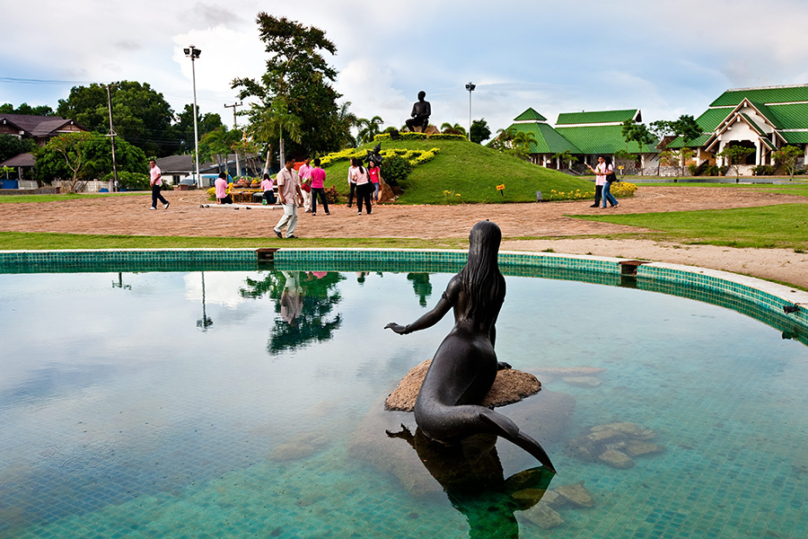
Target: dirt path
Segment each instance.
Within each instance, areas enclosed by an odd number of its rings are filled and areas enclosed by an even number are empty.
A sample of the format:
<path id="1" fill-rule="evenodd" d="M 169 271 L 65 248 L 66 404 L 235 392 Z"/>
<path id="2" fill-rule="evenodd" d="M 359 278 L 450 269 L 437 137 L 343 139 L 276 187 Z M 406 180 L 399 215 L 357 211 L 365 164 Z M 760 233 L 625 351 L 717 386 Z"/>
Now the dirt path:
<path id="1" fill-rule="evenodd" d="M 387 237 L 437 239 L 442 238 L 465 238 L 472 225 L 483 218 L 499 223 L 505 237 L 538 236 L 565 238 L 561 240 L 520 242 L 506 241 L 502 249 L 541 250 L 551 248 L 556 252 L 622 256 L 704 266 L 790 282 L 808 288 L 808 279 L 795 268 L 803 267 L 807 276 L 806 256 L 785 250 L 732 249 L 707 246 L 687 246 L 659 245 L 652 241 L 627 240 L 571 239 L 577 236 L 638 231 L 632 227 L 572 219 L 566 215 L 616 214 L 749 207 L 788 203 L 808 203 L 808 198 L 748 189 L 683 187 L 640 187 L 635 197 L 626 199 L 615 209 L 589 208 L 590 201 L 538 204 L 429 206 L 405 206 L 385 205 L 375 209 L 373 215 L 358 217 L 355 210 L 342 205 L 333 208 L 330 216 L 301 213 L 297 234 L 302 237 Z M 235 237 L 273 237 L 272 229 L 281 215 L 280 210 L 241 210 L 200 208 L 207 201 L 205 193 L 194 191 L 164 193 L 171 205 L 169 210 L 149 211 L 150 195 L 101 198 L 48 203 L 0 204 L 0 231 L 143 235 Z"/>

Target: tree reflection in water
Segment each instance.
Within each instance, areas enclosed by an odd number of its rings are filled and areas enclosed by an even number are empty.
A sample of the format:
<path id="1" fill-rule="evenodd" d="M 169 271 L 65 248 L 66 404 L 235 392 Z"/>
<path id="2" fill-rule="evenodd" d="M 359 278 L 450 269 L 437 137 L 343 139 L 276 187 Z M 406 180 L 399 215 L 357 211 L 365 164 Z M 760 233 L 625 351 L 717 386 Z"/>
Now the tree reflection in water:
<path id="1" fill-rule="evenodd" d="M 407 427 L 402 424 L 402 431 L 395 433 L 387 431 L 389 437 L 403 439 L 416 450 L 419 458 L 431 475 L 440 483 L 453 506 L 465 516 L 470 527 L 470 539 L 496 538 L 519 539 L 519 527 L 514 512 L 528 510 L 540 501 L 554 476 L 552 472 L 543 467 L 532 468 L 515 474 L 505 480 L 502 466 L 496 451 L 496 435 L 478 434 L 467 438 L 458 443 L 449 445 L 430 440 L 417 428 L 414 436 Z"/>
<path id="2" fill-rule="evenodd" d="M 340 314 L 329 316 L 334 308 L 342 299 L 335 285 L 346 278 L 336 272 L 301 272 L 295 271 L 281 272 L 272 270 L 268 272 L 263 280 L 246 279 L 246 287 L 240 290 L 240 296 L 247 298 L 257 299 L 267 295 L 276 302 L 274 311 L 281 316 L 274 320 L 267 347 L 268 352 L 274 355 L 286 350 L 293 349 L 312 341 L 322 342 L 331 339 L 335 331 L 341 326 L 342 318 Z"/>
<path id="3" fill-rule="evenodd" d="M 412 281 L 413 289 L 416 294 L 419 298 L 419 302 L 422 307 L 427 307 L 427 299 L 432 295 L 432 286 L 430 282 L 430 277 L 428 273 L 410 273 L 406 276 L 408 280 Z"/>

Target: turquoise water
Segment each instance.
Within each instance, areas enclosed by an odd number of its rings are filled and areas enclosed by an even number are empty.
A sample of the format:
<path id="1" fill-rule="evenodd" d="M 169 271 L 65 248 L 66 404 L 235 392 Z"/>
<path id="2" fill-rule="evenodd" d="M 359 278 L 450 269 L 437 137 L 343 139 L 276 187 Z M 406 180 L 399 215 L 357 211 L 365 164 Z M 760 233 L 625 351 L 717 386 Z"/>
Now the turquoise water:
<path id="1" fill-rule="evenodd" d="M 543 443 L 559 471 L 549 489 L 582 482 L 596 503 L 593 508 L 556 507 L 563 522 L 549 532 L 534 523 L 532 509 L 520 510 L 500 482 L 473 495 L 446 494 L 405 440 L 389 438 L 384 430 L 415 429 L 411 414 L 384 411 L 382 401 L 409 369 L 430 356 L 452 325 L 449 317 L 430 330 L 402 337 L 381 329 L 388 321 L 412 322 L 437 300 L 450 274 L 252 272 L 1 275 L 0 284 L 3 344 L 0 359 L 0 537 L 401 537 L 678 537 L 803 537 L 808 521 L 808 419 L 807 414 L 808 348 L 758 321 L 717 306 L 661 294 L 576 282 L 508 277 L 508 294 L 497 326 L 499 359 L 538 376 L 545 386 L 538 395 L 500 410 Z M 654 432 L 661 453 L 636 457 L 632 468 L 619 469 L 575 456 L 568 446 L 594 426 L 627 421 Z M 537 466 L 535 460 L 502 440 L 495 448 L 503 479 Z M 565 379 L 558 369 L 578 369 L 584 380 Z M 580 371 L 581 366 L 606 369 L 596 373 Z"/>

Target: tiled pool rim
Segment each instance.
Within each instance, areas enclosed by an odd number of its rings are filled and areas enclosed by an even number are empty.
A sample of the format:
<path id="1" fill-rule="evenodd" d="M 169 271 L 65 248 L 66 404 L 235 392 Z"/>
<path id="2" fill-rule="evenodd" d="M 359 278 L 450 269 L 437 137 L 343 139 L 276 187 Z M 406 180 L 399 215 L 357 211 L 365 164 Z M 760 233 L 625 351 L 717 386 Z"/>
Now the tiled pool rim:
<path id="1" fill-rule="evenodd" d="M 179 264 L 185 271 L 205 269 L 206 264 L 225 265 L 214 269 L 245 269 L 258 268 L 257 249 L 122 249 L 118 250 L 60 250 L 56 251 L 22 250 L 0 252 L 0 273 L 39 273 L 79 271 L 89 272 L 98 267 L 106 271 L 176 271 Z M 644 262 L 637 267 L 636 279 L 639 283 L 652 282 L 655 290 L 664 292 L 666 285 L 690 288 L 731 297 L 755 307 L 782 315 L 784 307 L 799 304 L 800 310 L 787 316 L 790 322 L 808 329 L 808 292 L 755 278 L 717 270 L 657 262 Z M 274 252 L 275 269 L 328 269 L 348 271 L 360 269 L 363 265 L 386 265 L 427 266 L 446 265 L 462 265 L 466 262 L 467 250 L 329 248 L 321 249 L 305 248 L 293 249 L 281 248 Z M 499 257 L 500 266 L 504 274 L 519 274 L 518 268 L 546 268 L 599 274 L 607 279 L 594 279 L 605 284 L 619 284 L 625 259 L 584 255 L 575 255 L 541 252 L 501 251 Z"/>

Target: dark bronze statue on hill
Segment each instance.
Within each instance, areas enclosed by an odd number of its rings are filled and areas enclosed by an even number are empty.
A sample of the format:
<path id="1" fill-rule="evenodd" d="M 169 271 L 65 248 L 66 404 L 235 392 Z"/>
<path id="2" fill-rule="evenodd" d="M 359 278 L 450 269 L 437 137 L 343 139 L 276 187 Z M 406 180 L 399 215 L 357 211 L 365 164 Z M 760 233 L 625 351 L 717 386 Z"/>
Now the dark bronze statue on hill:
<path id="1" fill-rule="evenodd" d="M 406 124 L 409 131 L 415 131 L 415 127 L 420 127 L 422 132 L 427 128 L 431 113 L 431 106 L 429 102 L 425 100 L 426 93 L 422 90 L 418 95 L 418 100 L 413 106 L 410 119 L 406 120 Z"/>
<path id="2" fill-rule="evenodd" d="M 497 259 L 501 238 L 501 231 L 497 225 L 488 221 L 481 221 L 474 226 L 470 234 L 470 246 L 467 264 L 449 283 L 437 305 L 430 311 L 411 324 L 403 326 L 391 322 L 386 327 L 401 335 L 432 327 L 453 308 L 455 321 L 454 327 L 438 348 L 418 394 L 414 409 L 416 424 L 428 438 L 453 444 L 475 434 L 486 433 L 503 437 L 525 450 L 536 458 L 548 469 L 555 472 L 549 457 L 538 442 L 525 434 L 507 417 L 481 405 L 494 382 L 498 370 L 511 367 L 505 363 L 499 363 L 494 349 L 495 337 L 495 324 L 505 296 L 505 281 L 498 267 Z"/>

